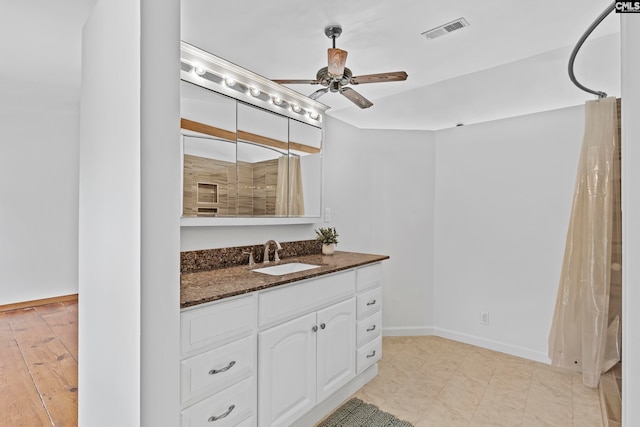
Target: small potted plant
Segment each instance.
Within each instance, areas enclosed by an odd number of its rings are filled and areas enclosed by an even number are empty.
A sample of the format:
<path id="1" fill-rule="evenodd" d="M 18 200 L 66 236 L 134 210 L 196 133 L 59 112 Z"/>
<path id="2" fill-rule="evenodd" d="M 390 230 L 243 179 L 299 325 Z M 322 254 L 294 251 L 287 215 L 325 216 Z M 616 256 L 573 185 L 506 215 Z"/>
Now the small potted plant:
<path id="1" fill-rule="evenodd" d="M 332 255 L 335 250 L 335 246 L 338 242 L 337 237 L 339 236 L 337 232 L 335 227 L 331 227 L 323 228 L 322 227 L 315 231 L 317 236 L 315 240 L 322 242 L 322 253 L 325 255 Z"/>

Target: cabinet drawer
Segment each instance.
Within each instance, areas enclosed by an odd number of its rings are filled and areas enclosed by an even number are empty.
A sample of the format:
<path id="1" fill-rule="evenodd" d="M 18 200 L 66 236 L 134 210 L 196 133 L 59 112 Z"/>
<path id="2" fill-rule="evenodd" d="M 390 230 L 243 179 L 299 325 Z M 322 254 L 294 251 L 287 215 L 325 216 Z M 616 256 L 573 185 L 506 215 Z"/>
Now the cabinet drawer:
<path id="1" fill-rule="evenodd" d="M 181 394 L 183 404 L 205 393 L 211 394 L 219 391 L 237 382 L 243 378 L 255 375 L 256 357 L 257 352 L 256 345 L 257 336 L 253 335 L 185 360 L 181 361 Z"/>
<path id="2" fill-rule="evenodd" d="M 382 323 L 382 315 L 381 311 L 379 311 L 371 316 L 357 322 L 357 347 L 367 342 L 376 337 L 381 335 Z"/>
<path id="3" fill-rule="evenodd" d="M 357 296 L 357 319 L 363 319 L 379 311 L 381 306 L 381 288 L 379 287 L 361 295 Z"/>
<path id="4" fill-rule="evenodd" d="M 312 279 L 303 283 L 294 284 L 285 288 L 264 292 L 259 295 L 259 323 L 261 327 L 275 324 L 349 298 L 354 295 L 355 283 L 355 270 L 342 272 Z"/>
<path id="5" fill-rule="evenodd" d="M 256 301 L 254 295 L 240 298 L 182 312 L 181 317 L 181 348 L 183 355 L 204 347 L 224 344 L 236 339 L 253 333 L 256 329 Z"/>
<path id="6" fill-rule="evenodd" d="M 381 358 L 382 348 L 382 337 L 378 337 L 369 343 L 357 349 L 357 372 L 358 374 L 364 370 L 372 365 Z"/>
<path id="7" fill-rule="evenodd" d="M 236 425 L 236 427 L 256 427 L 257 425 L 255 417 L 252 417 Z"/>
<path id="8" fill-rule="evenodd" d="M 181 427 L 228 427 L 240 425 L 251 418 L 255 419 L 256 393 L 255 377 L 250 377 L 182 411 L 181 416 Z"/>
<path id="9" fill-rule="evenodd" d="M 360 292 L 380 285 L 382 278 L 382 267 L 381 263 L 377 263 L 372 265 L 361 267 L 357 269 L 357 284 L 356 288 L 357 292 Z"/>

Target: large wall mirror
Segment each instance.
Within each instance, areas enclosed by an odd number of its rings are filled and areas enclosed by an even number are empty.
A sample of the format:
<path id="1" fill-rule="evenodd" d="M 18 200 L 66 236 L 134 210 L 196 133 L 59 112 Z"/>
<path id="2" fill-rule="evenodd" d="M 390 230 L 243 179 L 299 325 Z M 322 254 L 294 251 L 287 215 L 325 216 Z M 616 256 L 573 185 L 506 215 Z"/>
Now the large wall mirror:
<path id="1" fill-rule="evenodd" d="M 309 123 L 250 104 L 200 85 L 193 81 L 182 80 L 180 84 L 181 94 L 181 132 L 183 160 L 183 219 L 198 218 L 200 225 L 216 225 L 216 219 L 245 218 L 308 219 L 321 217 L 322 193 L 322 128 Z M 202 223 L 203 217 L 212 219 Z"/>

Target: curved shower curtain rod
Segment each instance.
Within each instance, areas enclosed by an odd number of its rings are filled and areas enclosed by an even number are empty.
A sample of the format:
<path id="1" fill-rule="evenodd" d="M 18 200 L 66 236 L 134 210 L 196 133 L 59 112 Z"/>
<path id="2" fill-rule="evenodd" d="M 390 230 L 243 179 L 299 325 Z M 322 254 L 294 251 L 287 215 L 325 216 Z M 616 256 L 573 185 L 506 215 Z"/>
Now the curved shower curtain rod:
<path id="1" fill-rule="evenodd" d="M 603 21 L 605 17 L 615 9 L 615 2 L 613 2 L 602 12 L 585 32 L 579 40 L 572 52 L 569 60 L 568 69 L 570 79 L 579 89 L 595 95 L 599 98 L 604 98 L 608 96 L 605 92 L 592 90 L 579 83 L 576 78 L 574 72 L 574 62 L 577 54 L 583 44 L 596 27 Z"/>

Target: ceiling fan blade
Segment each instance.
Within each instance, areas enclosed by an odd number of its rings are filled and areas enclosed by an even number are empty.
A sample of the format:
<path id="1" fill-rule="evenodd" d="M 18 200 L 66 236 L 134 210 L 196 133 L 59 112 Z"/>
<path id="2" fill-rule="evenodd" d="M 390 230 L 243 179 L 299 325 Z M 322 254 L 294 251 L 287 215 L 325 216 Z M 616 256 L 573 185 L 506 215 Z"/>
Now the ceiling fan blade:
<path id="1" fill-rule="evenodd" d="M 322 88 L 318 90 L 309 95 L 309 98 L 316 100 L 329 91 L 329 88 Z"/>
<path id="2" fill-rule="evenodd" d="M 340 93 L 346 97 L 358 106 L 363 109 L 371 107 L 374 104 L 368 100 L 354 90 L 348 87 L 340 88 Z"/>
<path id="3" fill-rule="evenodd" d="M 352 84 L 361 84 L 370 83 L 385 82 L 402 81 L 406 80 L 408 76 L 406 72 L 402 71 L 392 72 L 374 74 L 357 76 L 353 77 L 350 82 Z"/>
<path id="4" fill-rule="evenodd" d="M 290 79 L 278 80 L 274 79 L 273 82 L 281 84 L 319 84 L 319 80 L 302 80 Z"/>

